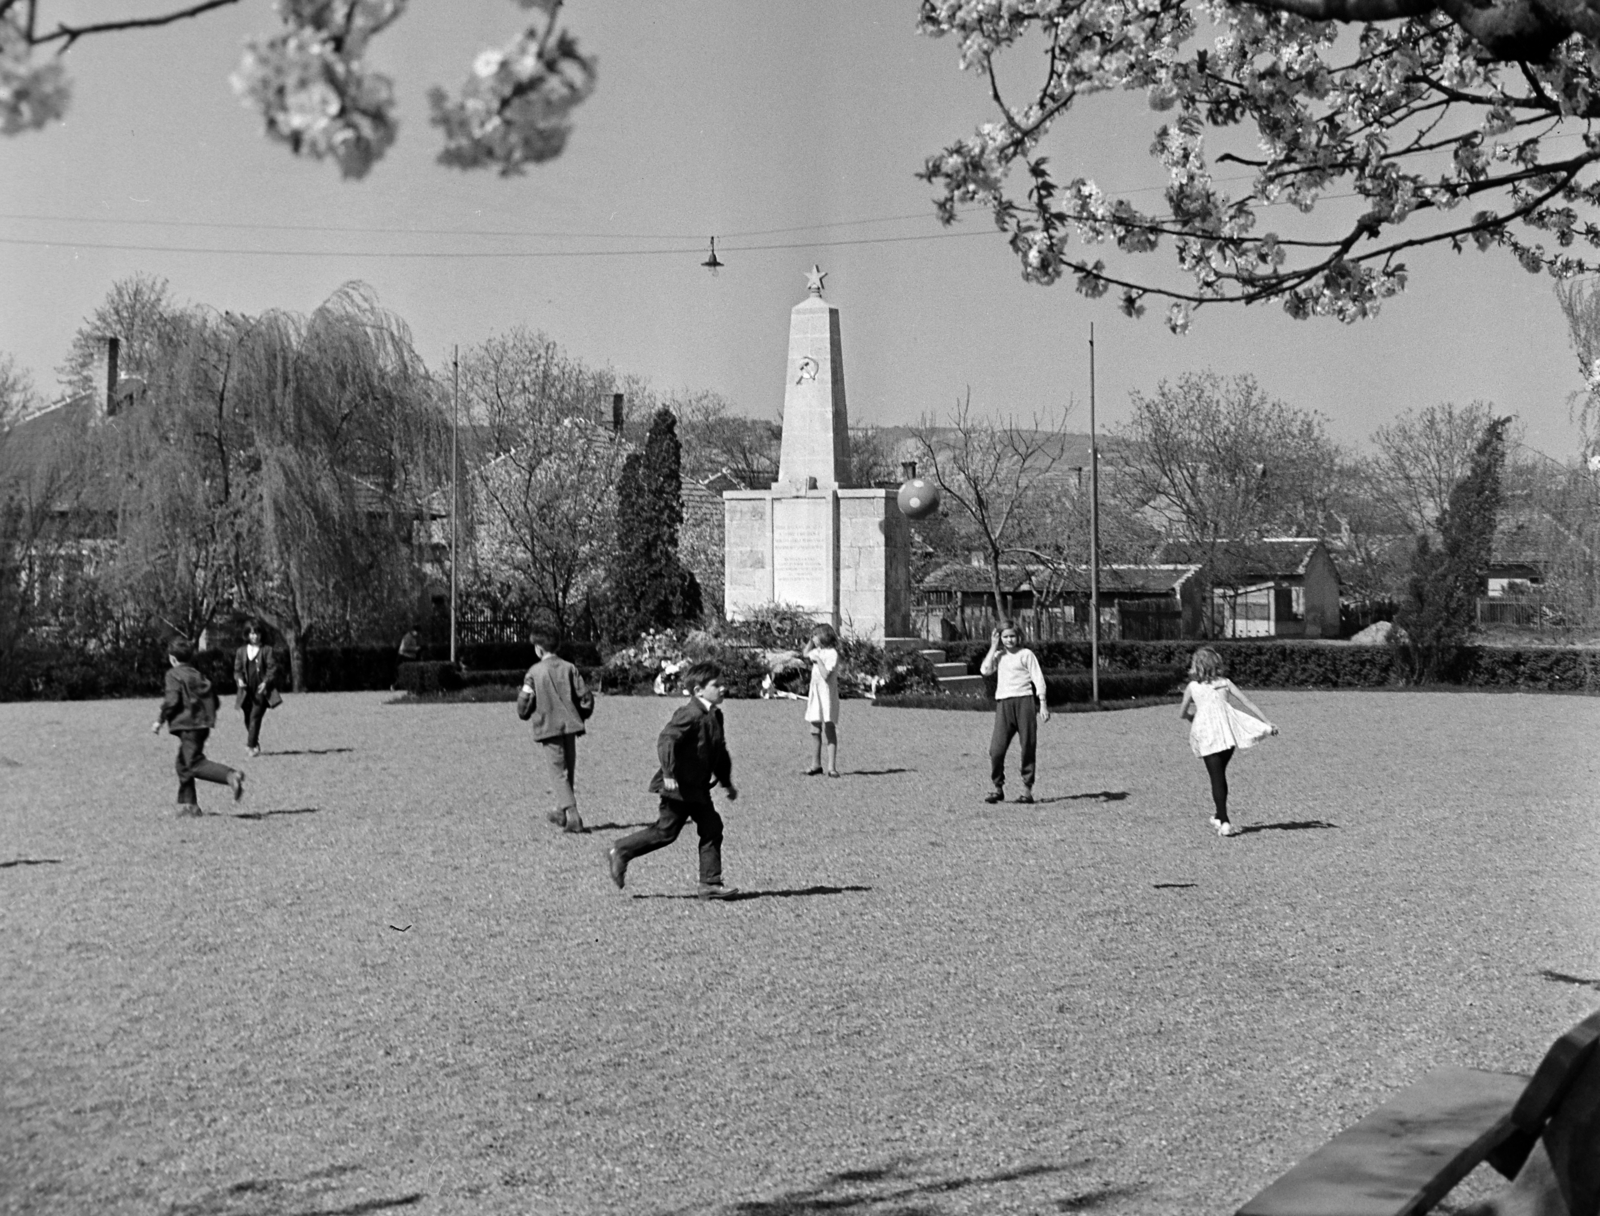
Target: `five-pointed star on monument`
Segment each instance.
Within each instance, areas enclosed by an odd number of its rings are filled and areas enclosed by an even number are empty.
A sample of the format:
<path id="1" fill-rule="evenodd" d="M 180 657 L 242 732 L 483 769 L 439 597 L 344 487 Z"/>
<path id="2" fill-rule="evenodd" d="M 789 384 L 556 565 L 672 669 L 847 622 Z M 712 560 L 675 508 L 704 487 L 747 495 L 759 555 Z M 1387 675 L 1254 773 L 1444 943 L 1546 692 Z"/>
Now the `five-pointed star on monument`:
<path id="1" fill-rule="evenodd" d="M 808 290 L 819 295 L 823 293 L 823 281 L 827 276 L 827 272 L 821 271 L 820 266 L 814 263 L 813 268 L 807 273 L 808 285 Z"/>

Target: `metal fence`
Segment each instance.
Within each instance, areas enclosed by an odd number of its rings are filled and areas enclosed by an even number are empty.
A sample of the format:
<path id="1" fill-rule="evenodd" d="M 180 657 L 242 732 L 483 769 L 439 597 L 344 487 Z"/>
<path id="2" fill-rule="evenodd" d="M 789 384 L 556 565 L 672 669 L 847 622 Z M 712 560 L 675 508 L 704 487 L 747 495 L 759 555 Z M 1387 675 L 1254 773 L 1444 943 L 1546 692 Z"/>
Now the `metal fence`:
<path id="1" fill-rule="evenodd" d="M 1476 602 L 1476 619 L 1480 626 L 1490 625 L 1534 629 L 1562 624 L 1561 615 L 1554 606 L 1539 598 L 1517 597 L 1480 597 Z"/>
<path id="2" fill-rule="evenodd" d="M 532 619 L 519 616 L 498 616 L 476 615 L 457 617 L 456 630 L 458 644 L 510 643 L 527 642 L 532 626 Z M 448 639 L 448 622 L 444 628 Z"/>

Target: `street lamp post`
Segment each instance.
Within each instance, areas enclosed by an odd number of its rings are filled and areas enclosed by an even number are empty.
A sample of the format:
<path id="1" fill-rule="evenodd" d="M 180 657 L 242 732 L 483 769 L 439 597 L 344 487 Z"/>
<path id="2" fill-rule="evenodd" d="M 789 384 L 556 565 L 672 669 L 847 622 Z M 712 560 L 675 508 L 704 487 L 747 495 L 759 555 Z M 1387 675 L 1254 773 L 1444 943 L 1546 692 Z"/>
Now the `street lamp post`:
<path id="1" fill-rule="evenodd" d="M 1090 592 L 1091 624 L 1091 693 L 1093 703 L 1099 703 L 1098 667 L 1100 620 L 1099 606 L 1098 497 L 1098 456 L 1096 423 L 1094 326 L 1091 321 L 1089 331 L 1089 410 L 1091 447 L 1090 458 Z"/>
<path id="2" fill-rule="evenodd" d="M 449 656 L 452 666 L 457 662 L 457 590 L 459 493 L 458 488 L 459 354 L 459 345 L 453 349 L 452 366 L 452 467 L 451 474 L 452 498 L 450 518 L 451 524 L 451 548 L 449 644 Z"/>

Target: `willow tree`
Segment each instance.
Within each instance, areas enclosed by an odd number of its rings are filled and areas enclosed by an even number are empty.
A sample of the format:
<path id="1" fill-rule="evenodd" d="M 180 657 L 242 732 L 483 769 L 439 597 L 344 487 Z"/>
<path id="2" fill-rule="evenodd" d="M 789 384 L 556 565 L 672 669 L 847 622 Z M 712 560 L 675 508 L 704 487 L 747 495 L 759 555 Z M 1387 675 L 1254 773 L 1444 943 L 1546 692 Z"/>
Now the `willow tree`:
<path id="1" fill-rule="evenodd" d="M 368 288 L 350 283 L 307 317 L 275 310 L 254 318 L 196 312 L 152 383 L 145 408 L 128 411 L 114 429 L 118 464 L 125 474 L 118 532 L 127 567 L 170 571 L 166 585 L 152 590 L 202 623 L 224 603 L 267 621 L 288 644 L 295 687 L 305 687 L 304 648 L 318 634 L 347 637 L 411 614 L 418 588 L 430 499 L 448 480 L 449 427 L 433 383 L 402 322 L 379 307 Z"/>
<path id="2" fill-rule="evenodd" d="M 921 0 L 921 31 L 959 39 L 961 66 L 982 75 L 992 102 L 991 121 L 927 159 L 921 176 L 939 188 L 938 212 L 948 224 L 963 204 L 984 206 L 1009 240 L 1025 280 L 1048 285 L 1067 278 L 1089 297 L 1118 291 L 1124 312 L 1142 315 L 1149 297 L 1166 299 L 1168 325 L 1181 332 L 1199 305 L 1277 301 L 1294 317 L 1365 318 L 1406 284 L 1410 249 L 1506 249 L 1529 270 L 1566 278 L 1594 267 L 1580 255 L 1600 246 L 1595 173 L 1600 144 L 1586 133 L 1600 111 L 1600 5 L 1585 0 Z M 1076 103 L 1096 93 L 1141 93 L 1160 114 L 1149 148 L 1167 177 L 1162 204 L 1111 195 L 1097 183 L 1095 165 L 1050 157 L 1052 132 L 1070 134 Z M 1168 252 L 1165 271 L 1147 255 Z"/>

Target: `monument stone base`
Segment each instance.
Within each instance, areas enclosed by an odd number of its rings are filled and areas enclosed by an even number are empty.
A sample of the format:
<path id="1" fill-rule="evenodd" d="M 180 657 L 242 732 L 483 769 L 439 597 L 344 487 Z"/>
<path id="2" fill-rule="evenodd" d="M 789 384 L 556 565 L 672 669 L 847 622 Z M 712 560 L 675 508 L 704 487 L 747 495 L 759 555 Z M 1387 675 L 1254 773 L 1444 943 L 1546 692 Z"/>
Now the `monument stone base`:
<path id="1" fill-rule="evenodd" d="M 909 525 L 890 490 L 795 487 L 724 492 L 725 531 L 725 613 L 734 621 L 773 603 L 795 606 L 857 636 L 877 640 L 909 633 L 910 546 Z"/>

